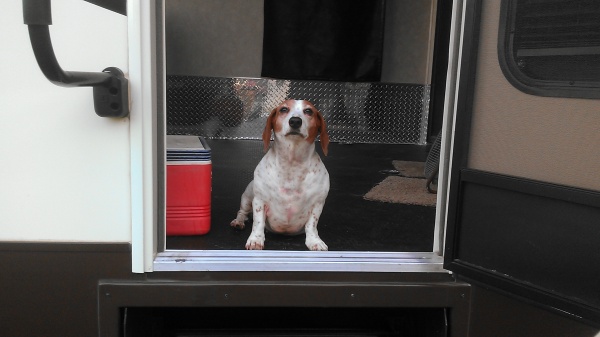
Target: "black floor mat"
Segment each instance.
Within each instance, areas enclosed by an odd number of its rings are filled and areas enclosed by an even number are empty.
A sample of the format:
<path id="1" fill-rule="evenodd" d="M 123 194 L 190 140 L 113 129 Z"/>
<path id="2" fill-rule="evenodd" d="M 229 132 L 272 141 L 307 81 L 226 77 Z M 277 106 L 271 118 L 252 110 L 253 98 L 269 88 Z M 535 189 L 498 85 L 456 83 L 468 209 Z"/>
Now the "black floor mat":
<path id="1" fill-rule="evenodd" d="M 392 160 L 425 161 L 427 154 L 423 146 L 408 145 L 360 144 L 349 145 L 332 142 L 329 146 L 329 156 L 325 157 L 321 155 L 330 175 L 330 191 L 318 225 L 319 235 L 328 246 L 330 251 L 379 251 L 402 252 L 432 251 L 435 214 L 435 207 L 416 206 L 369 201 L 363 199 L 363 195 L 388 175 L 393 173 Z M 243 249 L 250 233 L 251 221 L 247 222 L 246 230 L 238 231 L 230 228 L 229 223 L 234 219 L 239 208 L 240 197 L 246 186 L 252 179 L 253 171 L 263 155 L 262 142 L 254 140 L 208 140 L 212 152 L 213 176 L 211 230 L 208 234 L 201 236 L 171 236 L 167 238 L 167 249 L 205 250 Z M 304 235 L 286 236 L 266 233 L 265 250 L 308 250 L 304 244 Z"/>

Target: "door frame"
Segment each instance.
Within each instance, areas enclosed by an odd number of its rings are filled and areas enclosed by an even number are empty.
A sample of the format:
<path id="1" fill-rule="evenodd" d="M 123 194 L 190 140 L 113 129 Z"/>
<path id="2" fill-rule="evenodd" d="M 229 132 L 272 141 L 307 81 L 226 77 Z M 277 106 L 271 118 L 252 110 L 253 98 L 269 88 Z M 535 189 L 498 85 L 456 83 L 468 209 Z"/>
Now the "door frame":
<path id="1" fill-rule="evenodd" d="M 364 271 L 391 272 L 429 272 L 448 273 L 442 266 L 446 195 L 443 184 L 448 180 L 450 137 L 451 127 L 446 127 L 443 138 L 448 144 L 442 144 L 441 165 L 439 180 L 442 193 L 438 193 L 435 232 L 433 252 L 417 253 L 389 253 L 355 252 L 345 253 L 336 261 L 331 253 L 319 257 L 313 252 L 301 252 L 297 254 L 283 252 L 274 259 L 268 252 L 245 252 L 243 257 L 235 257 L 230 252 L 213 254 L 209 252 L 165 251 L 164 230 L 159 230 L 164 224 L 164 179 L 159 178 L 164 172 L 164 120 L 165 102 L 160 100 L 160 93 L 164 93 L 163 80 L 156 76 L 156 70 L 162 67 L 164 75 L 164 52 L 156 41 L 156 34 L 164 34 L 164 28 L 156 12 L 156 8 L 164 8 L 164 0 L 145 1 L 131 0 L 128 5 L 132 99 L 131 136 L 132 184 L 132 270 L 137 273 L 165 270 L 207 270 L 220 271 L 241 268 L 245 270 L 266 270 L 270 271 L 285 270 L 306 271 L 318 268 L 325 271 L 348 272 Z M 452 26 L 450 40 L 448 75 L 446 80 L 448 93 L 444 102 L 444 115 L 452 114 L 454 101 L 453 90 L 460 56 L 461 30 L 463 23 L 463 0 L 454 0 L 452 8 Z M 444 116 L 445 121 L 451 124 L 452 116 Z M 250 259 L 261 263 L 247 263 Z"/>
<path id="2" fill-rule="evenodd" d="M 593 292 L 594 268 L 595 262 L 585 268 L 581 261 L 597 261 L 598 254 L 578 250 L 576 246 L 556 253 L 548 240 L 541 242 L 534 241 L 552 238 L 543 231 L 558 230 L 563 220 L 550 212 L 559 208 L 569 214 L 581 215 L 575 225 L 582 228 L 591 237 L 584 240 L 584 247 L 592 246 L 593 220 L 600 218 L 600 192 L 471 169 L 468 165 L 468 161 L 476 80 L 482 0 L 466 0 L 465 19 L 457 93 L 455 121 L 453 134 L 447 218 L 446 240 L 444 268 L 457 274 L 459 278 L 519 299 L 557 313 L 596 326 L 600 326 L 600 306 L 584 296 Z M 527 270 L 534 264 L 543 264 L 540 268 L 569 270 L 568 265 L 574 261 L 580 268 L 581 274 L 542 279 Z M 520 240 L 531 240 L 542 251 L 541 255 L 523 253 L 517 257 L 508 253 L 526 245 L 519 245 Z M 515 214 L 515 204 L 535 206 L 531 210 Z M 498 233 L 513 231 L 504 236 L 491 237 L 494 230 Z M 504 248 L 489 244 L 503 239 Z M 518 224 L 524 223 L 527 230 L 519 232 Z M 578 234 L 570 234 L 569 238 L 573 243 Z M 478 235 L 468 236 L 475 229 Z M 584 288 L 577 289 L 577 284 Z"/>

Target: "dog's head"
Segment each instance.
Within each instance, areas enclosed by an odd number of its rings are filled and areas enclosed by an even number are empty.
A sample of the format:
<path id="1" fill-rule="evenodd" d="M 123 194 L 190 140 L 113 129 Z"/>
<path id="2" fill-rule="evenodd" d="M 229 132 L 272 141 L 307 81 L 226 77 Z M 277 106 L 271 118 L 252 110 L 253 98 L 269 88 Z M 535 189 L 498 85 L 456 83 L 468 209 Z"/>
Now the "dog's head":
<path id="1" fill-rule="evenodd" d="M 326 125 L 322 115 L 313 104 L 305 100 L 286 100 L 273 110 L 268 118 L 263 134 L 264 149 L 266 151 L 269 147 L 271 135 L 271 130 L 275 131 L 276 137 L 299 137 L 312 144 L 319 134 L 321 147 L 325 155 L 327 155 L 329 139 L 326 129 Z"/>

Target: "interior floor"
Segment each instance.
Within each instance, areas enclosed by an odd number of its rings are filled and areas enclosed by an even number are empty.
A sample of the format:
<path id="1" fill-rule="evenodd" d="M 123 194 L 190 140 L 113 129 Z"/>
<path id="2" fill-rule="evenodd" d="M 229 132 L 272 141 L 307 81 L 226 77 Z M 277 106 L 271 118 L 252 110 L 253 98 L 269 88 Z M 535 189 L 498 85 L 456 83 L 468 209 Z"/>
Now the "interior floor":
<path id="1" fill-rule="evenodd" d="M 369 201 L 362 198 L 366 193 L 389 175 L 397 174 L 392 164 L 392 160 L 415 161 L 425 162 L 427 155 L 426 147 L 416 145 L 358 144 L 330 143 L 328 156 L 321 156 L 330 176 L 330 191 L 318 225 L 319 235 L 328 246 L 330 251 L 370 251 L 415 252 L 432 251 L 434 233 L 435 207 Z M 198 250 L 230 250 L 245 249 L 245 244 L 251 229 L 251 219 L 244 230 L 234 230 L 229 225 L 239 209 L 240 198 L 246 186 L 253 178 L 253 171 L 263 155 L 263 141 L 251 140 L 206 140 L 212 151 L 212 190 L 211 229 L 209 233 L 201 236 L 167 236 L 167 249 Z M 274 250 L 306 251 L 304 235 L 288 236 L 266 233 L 265 249 Z"/>

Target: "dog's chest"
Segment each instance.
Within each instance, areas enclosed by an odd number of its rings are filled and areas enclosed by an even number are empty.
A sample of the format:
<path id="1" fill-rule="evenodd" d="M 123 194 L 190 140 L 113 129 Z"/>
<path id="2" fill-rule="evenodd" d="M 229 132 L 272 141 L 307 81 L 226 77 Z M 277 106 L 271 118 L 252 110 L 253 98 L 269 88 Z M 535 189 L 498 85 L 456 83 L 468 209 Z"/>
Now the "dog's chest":
<path id="1" fill-rule="evenodd" d="M 327 175 L 324 165 L 318 160 L 312 160 L 302 165 L 283 165 L 272 160 L 265 160 L 265 163 L 260 164 L 255 173 L 255 180 L 258 180 L 258 184 L 267 187 L 263 192 L 271 195 L 271 201 L 276 200 L 291 202 L 301 202 L 306 198 L 310 198 L 324 187 L 323 182 Z"/>
<path id="2" fill-rule="evenodd" d="M 311 193 L 311 187 L 316 183 L 322 182 L 323 179 L 328 177 L 327 171 L 318 155 L 311 156 L 305 161 L 292 162 L 285 160 L 278 160 L 276 156 L 271 156 L 267 154 L 258 166 L 255 175 L 255 179 L 263 180 L 277 191 L 286 195 L 293 196 L 300 194 Z"/>
<path id="3" fill-rule="evenodd" d="M 317 155 L 303 165 L 282 165 L 272 158 L 266 157 L 259 165 L 255 173 L 255 195 L 264 201 L 266 205 L 268 222 L 274 231 L 281 232 L 289 232 L 300 231 L 308 219 L 315 204 L 324 202 L 328 192 L 329 186 L 328 173 Z"/>

